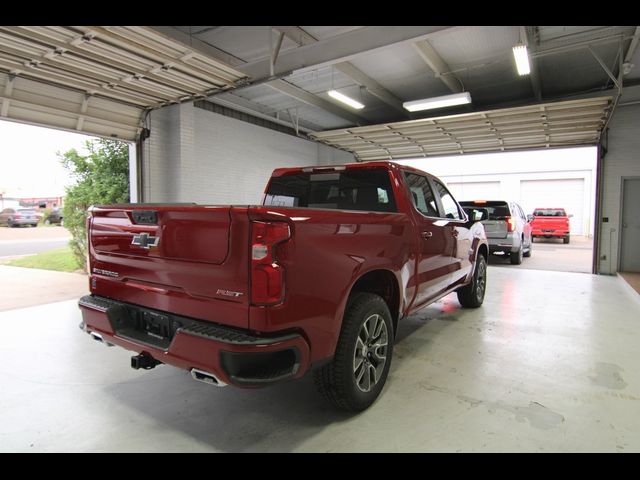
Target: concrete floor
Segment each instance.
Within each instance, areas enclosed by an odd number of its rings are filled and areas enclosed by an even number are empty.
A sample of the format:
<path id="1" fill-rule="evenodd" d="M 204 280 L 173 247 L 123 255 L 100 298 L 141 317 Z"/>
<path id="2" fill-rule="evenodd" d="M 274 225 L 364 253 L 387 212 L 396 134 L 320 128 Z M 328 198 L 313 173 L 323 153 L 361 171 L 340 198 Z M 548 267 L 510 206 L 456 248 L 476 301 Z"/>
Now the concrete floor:
<path id="1" fill-rule="evenodd" d="M 317 396 L 310 378 L 261 390 L 220 389 L 192 381 L 188 373 L 165 365 L 148 372 L 129 369 L 130 352 L 100 345 L 78 329 L 80 315 L 74 300 L 0 312 L 0 452 L 147 452 L 325 451 L 454 452 L 620 452 L 640 451 L 640 327 L 640 300 L 620 277 L 489 267 L 486 303 L 478 310 L 461 310 L 454 294 L 402 322 L 388 381 L 380 398 L 370 409 L 356 416 L 335 412 Z"/>
<path id="2" fill-rule="evenodd" d="M 562 239 L 550 238 L 535 238 L 531 257 L 525 257 L 521 265 L 511 265 L 508 256 L 500 255 L 491 255 L 489 259 L 489 265 L 502 266 L 509 268 L 562 271 L 573 272 L 591 273 L 592 269 L 593 247 L 593 238 L 573 235 L 569 244 L 564 244 Z"/>
<path id="3" fill-rule="evenodd" d="M 4 265 L 0 264 L 0 283 L 1 287 L 0 302 L 0 312 L 20 308 L 72 299 L 77 299 L 81 296 L 89 293 L 89 284 L 88 277 L 84 274 L 79 273 L 61 272 Z"/>

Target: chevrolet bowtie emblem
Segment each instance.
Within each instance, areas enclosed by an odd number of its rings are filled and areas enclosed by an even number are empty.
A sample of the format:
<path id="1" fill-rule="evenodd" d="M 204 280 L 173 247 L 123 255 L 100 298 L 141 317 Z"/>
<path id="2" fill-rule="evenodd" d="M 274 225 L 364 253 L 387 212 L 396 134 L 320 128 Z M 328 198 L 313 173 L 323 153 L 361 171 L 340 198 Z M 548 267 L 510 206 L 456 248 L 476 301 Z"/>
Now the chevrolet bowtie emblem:
<path id="1" fill-rule="evenodd" d="M 159 237 L 149 235 L 148 233 L 142 233 L 140 234 L 134 235 L 133 239 L 131 243 L 132 245 L 136 245 L 141 247 L 145 249 L 150 249 L 150 247 L 156 247 L 159 242 Z"/>

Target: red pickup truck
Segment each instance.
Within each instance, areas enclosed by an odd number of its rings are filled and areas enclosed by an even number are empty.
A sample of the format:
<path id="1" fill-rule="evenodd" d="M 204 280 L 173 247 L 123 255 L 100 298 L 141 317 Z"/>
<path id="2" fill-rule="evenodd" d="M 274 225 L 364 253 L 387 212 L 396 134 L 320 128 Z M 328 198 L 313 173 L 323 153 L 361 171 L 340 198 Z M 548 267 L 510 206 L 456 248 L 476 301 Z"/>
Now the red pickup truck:
<path id="1" fill-rule="evenodd" d="M 571 215 L 567 215 L 563 208 L 535 208 L 533 214 L 533 219 L 530 224 L 532 228 L 532 239 L 536 237 L 555 238 L 559 237 L 563 239 L 564 244 L 570 243 L 570 223 L 569 219 Z"/>
<path id="2" fill-rule="evenodd" d="M 313 365 L 315 382 L 326 398 L 342 409 L 354 411 L 366 409 L 379 395 L 389 370 L 398 320 L 456 290 L 462 307 L 480 307 L 485 294 L 488 248 L 482 224 L 483 212 L 474 212 L 471 221 L 440 180 L 422 171 L 387 161 L 338 166 L 276 169 L 267 185 L 262 206 L 212 206 L 189 204 L 130 204 L 91 207 L 87 223 L 90 282 L 90 293 L 78 302 L 84 318 L 81 327 L 95 339 L 139 353 L 132 358 L 132 367 L 150 369 L 163 362 L 190 371 L 194 379 L 218 386 L 258 387 L 304 375 Z"/>

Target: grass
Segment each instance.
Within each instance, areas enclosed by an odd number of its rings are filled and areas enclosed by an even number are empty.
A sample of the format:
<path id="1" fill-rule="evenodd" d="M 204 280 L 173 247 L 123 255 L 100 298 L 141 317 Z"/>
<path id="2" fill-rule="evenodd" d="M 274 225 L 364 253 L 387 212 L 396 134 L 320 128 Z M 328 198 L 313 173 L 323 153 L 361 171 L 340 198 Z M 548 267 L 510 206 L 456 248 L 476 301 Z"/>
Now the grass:
<path id="1" fill-rule="evenodd" d="M 74 272 L 80 268 L 77 264 L 75 259 L 69 247 L 63 247 L 28 256 L 7 262 L 7 265 L 23 267 L 69 272 Z"/>

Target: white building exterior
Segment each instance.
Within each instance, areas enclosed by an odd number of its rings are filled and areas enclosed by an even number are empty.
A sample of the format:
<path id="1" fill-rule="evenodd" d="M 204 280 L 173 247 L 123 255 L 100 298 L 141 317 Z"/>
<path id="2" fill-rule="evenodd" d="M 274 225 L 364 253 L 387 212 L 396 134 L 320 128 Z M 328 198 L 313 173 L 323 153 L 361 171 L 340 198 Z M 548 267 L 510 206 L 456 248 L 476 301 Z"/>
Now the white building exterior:
<path id="1" fill-rule="evenodd" d="M 571 234 L 593 236 L 594 228 L 596 164 L 597 147 L 582 147 L 580 148 L 483 154 L 425 158 L 397 162 L 424 170 L 442 179 L 458 200 L 493 199 L 513 200 L 519 203 L 527 214 L 532 212 L 536 207 L 563 207 L 571 215 Z"/>

